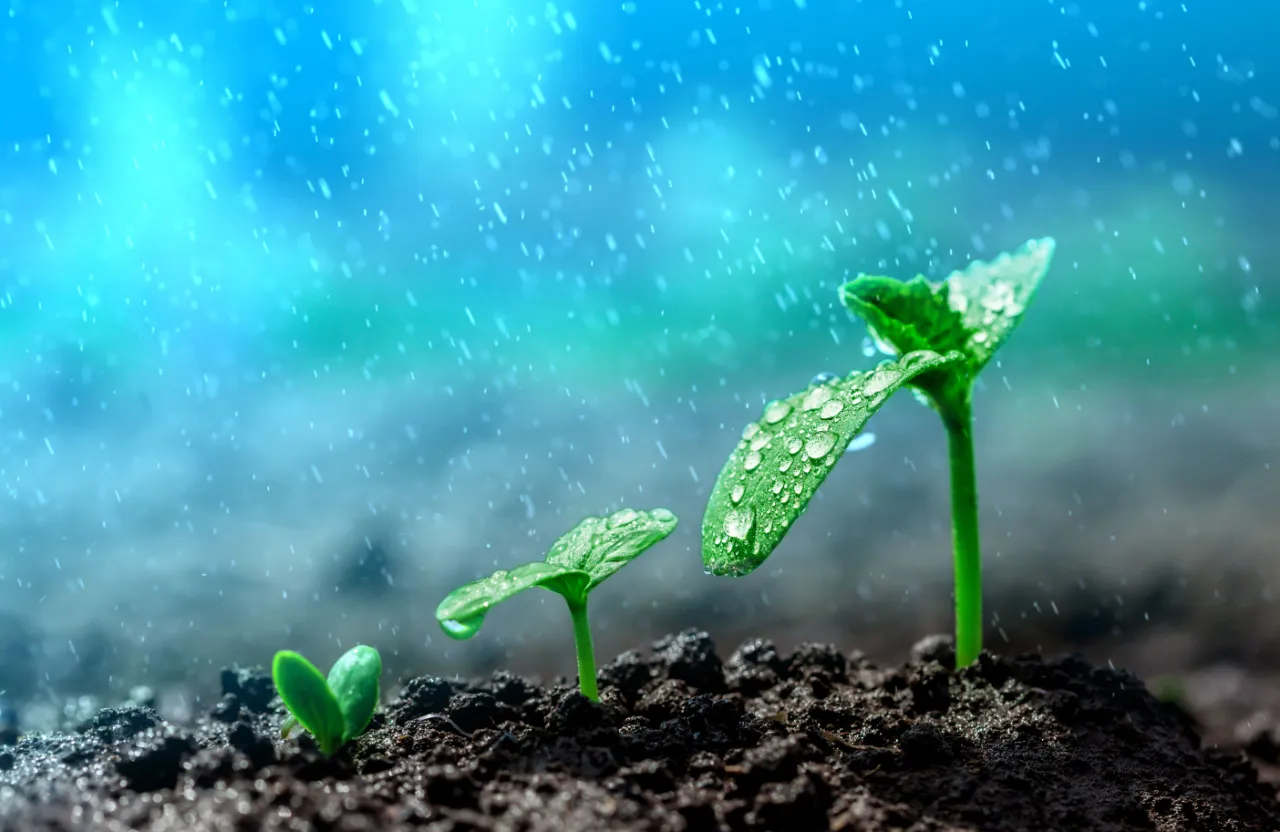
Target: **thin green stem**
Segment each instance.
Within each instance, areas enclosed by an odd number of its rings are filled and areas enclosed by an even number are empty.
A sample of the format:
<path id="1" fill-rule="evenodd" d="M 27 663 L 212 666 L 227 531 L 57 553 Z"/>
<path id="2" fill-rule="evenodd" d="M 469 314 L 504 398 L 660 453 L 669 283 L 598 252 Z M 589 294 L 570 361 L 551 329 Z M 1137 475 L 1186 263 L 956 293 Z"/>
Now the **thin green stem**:
<path id="1" fill-rule="evenodd" d="M 599 700 L 593 642 L 587 614 L 586 598 L 583 598 L 581 602 L 567 601 L 573 625 L 580 689 L 583 695 L 594 702 Z"/>
<path id="2" fill-rule="evenodd" d="M 972 407 L 966 395 L 962 401 L 949 408 L 944 420 L 948 436 L 952 504 L 955 608 L 956 618 L 956 667 L 960 668 L 973 663 L 981 652 L 983 629 L 980 544 L 975 457 L 972 430 Z"/>

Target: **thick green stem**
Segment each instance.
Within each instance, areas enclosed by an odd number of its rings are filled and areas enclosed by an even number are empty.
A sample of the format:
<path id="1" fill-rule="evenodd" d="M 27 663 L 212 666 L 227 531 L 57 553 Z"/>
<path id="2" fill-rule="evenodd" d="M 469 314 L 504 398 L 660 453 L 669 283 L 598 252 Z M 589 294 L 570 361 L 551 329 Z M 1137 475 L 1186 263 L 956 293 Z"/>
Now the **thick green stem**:
<path id="1" fill-rule="evenodd" d="M 972 408 L 967 396 L 957 406 L 949 408 L 944 420 L 948 435 L 952 506 L 954 567 L 956 662 L 957 668 L 967 666 L 976 660 L 982 648 L 983 626 L 980 545 L 975 458 L 972 431 Z"/>
<path id="2" fill-rule="evenodd" d="M 568 601 L 573 627 L 580 687 L 582 694 L 592 701 L 599 701 L 593 643 L 587 613 L 586 598 L 580 602 Z"/>

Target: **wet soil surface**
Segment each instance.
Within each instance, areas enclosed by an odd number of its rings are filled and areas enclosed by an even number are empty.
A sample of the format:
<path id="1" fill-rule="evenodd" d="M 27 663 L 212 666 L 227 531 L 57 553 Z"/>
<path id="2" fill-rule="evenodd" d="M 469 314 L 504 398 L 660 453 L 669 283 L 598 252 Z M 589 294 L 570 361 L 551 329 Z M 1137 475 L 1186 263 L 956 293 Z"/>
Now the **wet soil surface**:
<path id="1" fill-rule="evenodd" d="M 223 697 L 211 713 L 190 727 L 167 724 L 150 708 L 133 705 L 102 711 L 72 733 L 29 737 L 0 751 L 0 830 L 280 830 L 825 830 L 1278 830 L 1280 810 L 1275 787 L 1259 781 L 1257 768 L 1241 751 L 1203 747 L 1194 723 L 1178 706 L 1156 700 L 1134 676 L 1075 658 L 983 657 L 976 666 L 953 673 L 949 641 L 938 637 L 918 644 L 906 666 L 890 668 L 816 644 L 782 656 L 768 641 L 749 640 L 723 662 L 707 634 L 689 631 L 656 643 L 650 656 L 626 652 L 602 670 L 602 702 L 591 703 L 566 684 L 549 688 L 503 673 L 481 683 L 412 678 L 378 714 L 369 732 L 328 760 L 306 738 L 279 739 L 283 712 L 268 677 L 255 671 L 223 671 Z M 1276 750 L 1264 732 L 1248 740 L 1264 755 Z"/>

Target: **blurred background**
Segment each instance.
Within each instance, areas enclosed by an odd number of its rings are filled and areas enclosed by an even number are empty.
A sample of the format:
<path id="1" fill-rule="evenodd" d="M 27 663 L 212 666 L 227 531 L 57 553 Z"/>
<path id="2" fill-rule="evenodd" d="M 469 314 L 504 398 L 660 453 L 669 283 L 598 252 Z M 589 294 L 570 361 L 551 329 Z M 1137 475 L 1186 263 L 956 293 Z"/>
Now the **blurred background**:
<path id="1" fill-rule="evenodd" d="M 707 627 L 725 654 L 747 636 L 828 641 L 896 662 L 919 637 L 950 630 L 951 559 L 944 435 L 935 415 L 904 394 L 881 412 L 767 565 L 744 579 L 703 575 L 698 532 L 709 489 L 747 421 L 821 371 L 848 372 L 880 361 L 863 327 L 839 306 L 836 287 L 859 272 L 935 277 L 1043 235 L 1059 240 L 1055 263 L 1024 323 L 982 378 L 976 409 L 990 647 L 997 650 L 1072 649 L 1152 675 L 1227 663 L 1246 672 L 1271 673 L 1280 663 L 1280 315 L 1275 240 L 1280 214 L 1280 63 L 1271 37 L 1280 21 L 1251 2 L 804 0 L 563 2 L 7 0 L 0 25 L 0 690 L 15 701 L 83 694 L 118 696 L 137 683 L 197 696 L 216 690 L 219 667 L 262 663 L 287 646 L 327 664 L 357 640 L 379 646 L 391 674 L 572 673 L 571 633 L 561 600 L 535 592 L 499 608 L 474 641 L 450 642 L 434 623 L 434 607 L 455 584 L 541 555 L 584 515 L 665 506 L 682 518 L 678 532 L 592 596 L 600 660 L 687 626 Z"/>

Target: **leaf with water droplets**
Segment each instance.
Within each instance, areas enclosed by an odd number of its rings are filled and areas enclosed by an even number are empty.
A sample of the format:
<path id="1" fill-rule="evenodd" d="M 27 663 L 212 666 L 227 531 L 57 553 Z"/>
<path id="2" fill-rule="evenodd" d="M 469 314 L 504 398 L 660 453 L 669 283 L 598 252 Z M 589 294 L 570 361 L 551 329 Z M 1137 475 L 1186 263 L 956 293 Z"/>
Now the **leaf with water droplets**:
<path id="1" fill-rule="evenodd" d="M 588 517 L 554 543 L 543 562 L 525 564 L 509 571 L 501 570 L 486 578 L 471 582 L 450 593 L 438 606 L 436 617 L 445 633 L 455 639 L 468 639 L 478 632 L 488 611 L 495 605 L 529 589 L 540 587 L 558 593 L 572 603 L 582 603 L 590 591 L 623 566 L 669 535 L 676 527 L 677 517 L 662 507 L 647 512 L 625 508 L 606 517 Z"/>
<path id="2" fill-rule="evenodd" d="M 500 570 L 485 578 L 468 583 L 451 592 L 437 607 L 436 617 L 446 635 L 459 640 L 471 638 L 478 632 L 489 610 L 494 606 L 522 592 L 537 587 L 548 589 L 566 597 L 581 598 L 591 577 L 587 572 L 562 565 L 536 562 L 519 566 L 511 570 Z"/>
<path id="3" fill-rule="evenodd" d="M 619 569 L 671 534 L 678 522 L 674 513 L 662 508 L 644 511 L 625 508 L 606 517 L 588 517 L 554 544 L 546 558 L 547 563 L 584 571 L 591 577 L 583 592 L 589 592 Z"/>
<path id="4" fill-rule="evenodd" d="M 831 380 L 817 380 L 799 394 L 768 404 L 760 421 L 749 425 L 713 487 L 702 528 L 702 548 L 705 570 L 715 575 L 744 575 L 758 567 L 771 554 L 843 453 L 871 417 L 898 389 L 924 373 L 960 363 L 964 358 L 959 351 L 941 355 L 931 351 L 914 351 L 869 371 Z"/>
<path id="5" fill-rule="evenodd" d="M 942 354 L 955 350 L 964 354 L 964 363 L 948 369 L 948 375 L 963 369 L 967 387 L 1016 327 L 1050 265 L 1055 248 L 1052 237 L 1030 241 L 1011 254 L 1002 254 L 990 262 L 976 261 L 937 284 L 919 276 L 907 282 L 880 276 L 862 275 L 841 288 L 842 299 L 847 307 L 866 321 L 878 341 L 901 353 L 926 349 Z"/>

